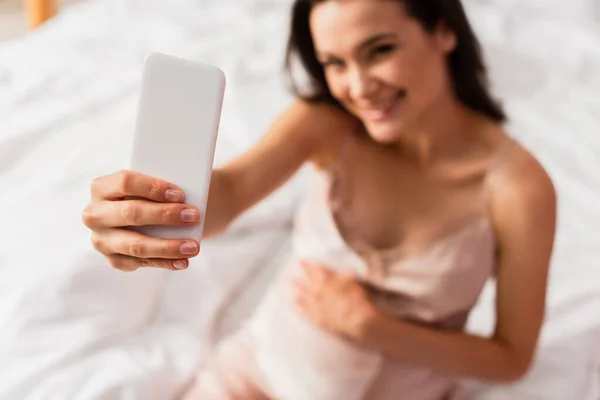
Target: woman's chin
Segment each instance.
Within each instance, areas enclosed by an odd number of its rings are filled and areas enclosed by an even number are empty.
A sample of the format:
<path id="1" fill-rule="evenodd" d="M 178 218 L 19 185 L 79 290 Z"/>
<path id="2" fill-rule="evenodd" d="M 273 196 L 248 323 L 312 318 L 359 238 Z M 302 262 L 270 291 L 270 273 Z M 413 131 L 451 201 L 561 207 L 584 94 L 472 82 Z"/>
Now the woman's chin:
<path id="1" fill-rule="evenodd" d="M 395 142 L 399 140 L 402 134 L 402 130 L 403 128 L 402 124 L 394 123 L 369 123 L 365 123 L 365 127 L 370 137 L 375 141 L 382 144 L 390 144 Z"/>

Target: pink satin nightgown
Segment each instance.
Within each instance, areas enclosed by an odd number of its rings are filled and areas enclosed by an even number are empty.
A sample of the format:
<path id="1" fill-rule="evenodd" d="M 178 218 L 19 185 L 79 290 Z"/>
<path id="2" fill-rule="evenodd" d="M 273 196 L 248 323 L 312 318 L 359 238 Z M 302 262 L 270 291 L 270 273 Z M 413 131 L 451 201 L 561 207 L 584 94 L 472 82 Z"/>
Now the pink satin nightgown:
<path id="1" fill-rule="evenodd" d="M 302 259 L 355 275 L 372 287 L 372 299 L 379 307 L 398 318 L 446 329 L 461 331 L 485 283 L 495 269 L 495 239 L 489 216 L 484 212 L 428 244 L 424 250 L 406 256 L 397 248 L 376 250 L 357 240 L 348 240 L 352 236 L 344 222 L 345 199 L 343 174 L 335 169 L 320 174 L 299 208 L 295 221 L 292 254 L 255 313 L 244 328 L 221 344 L 209 364 L 201 370 L 185 400 L 451 400 L 462 399 L 464 395 L 454 378 L 428 369 L 406 364 L 378 352 L 316 328 L 299 313 L 294 304 L 290 277 L 302 273 L 298 261 Z M 482 184 L 481 209 L 485 210 L 485 184 Z"/>

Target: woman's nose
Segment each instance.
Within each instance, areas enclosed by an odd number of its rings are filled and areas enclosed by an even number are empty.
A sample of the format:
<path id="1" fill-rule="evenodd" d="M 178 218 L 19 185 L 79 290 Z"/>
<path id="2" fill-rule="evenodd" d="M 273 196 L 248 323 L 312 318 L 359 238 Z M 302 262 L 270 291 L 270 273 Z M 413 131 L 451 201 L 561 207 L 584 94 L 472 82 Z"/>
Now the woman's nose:
<path id="1" fill-rule="evenodd" d="M 349 75 L 349 88 L 350 94 L 352 98 L 363 98 L 368 97 L 375 91 L 377 86 L 376 82 L 366 71 L 360 70 L 354 70 Z"/>

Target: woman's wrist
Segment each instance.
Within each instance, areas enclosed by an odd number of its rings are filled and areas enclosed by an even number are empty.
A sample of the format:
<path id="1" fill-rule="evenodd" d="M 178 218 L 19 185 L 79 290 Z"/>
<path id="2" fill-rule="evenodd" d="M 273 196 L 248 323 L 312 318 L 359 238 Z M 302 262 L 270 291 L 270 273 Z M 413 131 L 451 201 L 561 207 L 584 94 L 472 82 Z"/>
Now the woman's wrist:
<path id="1" fill-rule="evenodd" d="M 368 302 L 358 308 L 353 318 L 350 322 L 348 332 L 344 332 L 352 339 L 360 342 L 367 340 L 372 332 L 377 329 L 375 328 L 383 316 L 381 311 L 377 309 L 373 303 Z"/>

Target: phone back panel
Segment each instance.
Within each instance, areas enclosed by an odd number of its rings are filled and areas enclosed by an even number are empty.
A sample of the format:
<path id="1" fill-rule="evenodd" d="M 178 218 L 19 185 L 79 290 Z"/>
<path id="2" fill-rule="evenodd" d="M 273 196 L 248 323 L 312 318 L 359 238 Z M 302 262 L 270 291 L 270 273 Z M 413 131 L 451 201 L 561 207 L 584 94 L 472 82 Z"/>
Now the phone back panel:
<path id="1" fill-rule="evenodd" d="M 177 185 L 183 189 L 186 195 L 185 203 L 196 206 L 205 215 L 225 87 L 225 77 L 222 71 L 215 67 L 158 53 L 151 53 L 144 61 L 134 140 L 130 166 L 131 170 L 162 179 Z M 188 238 L 200 241 L 202 235 L 203 223 L 190 227 L 147 226 L 135 229 L 151 236 L 166 238 Z"/>

